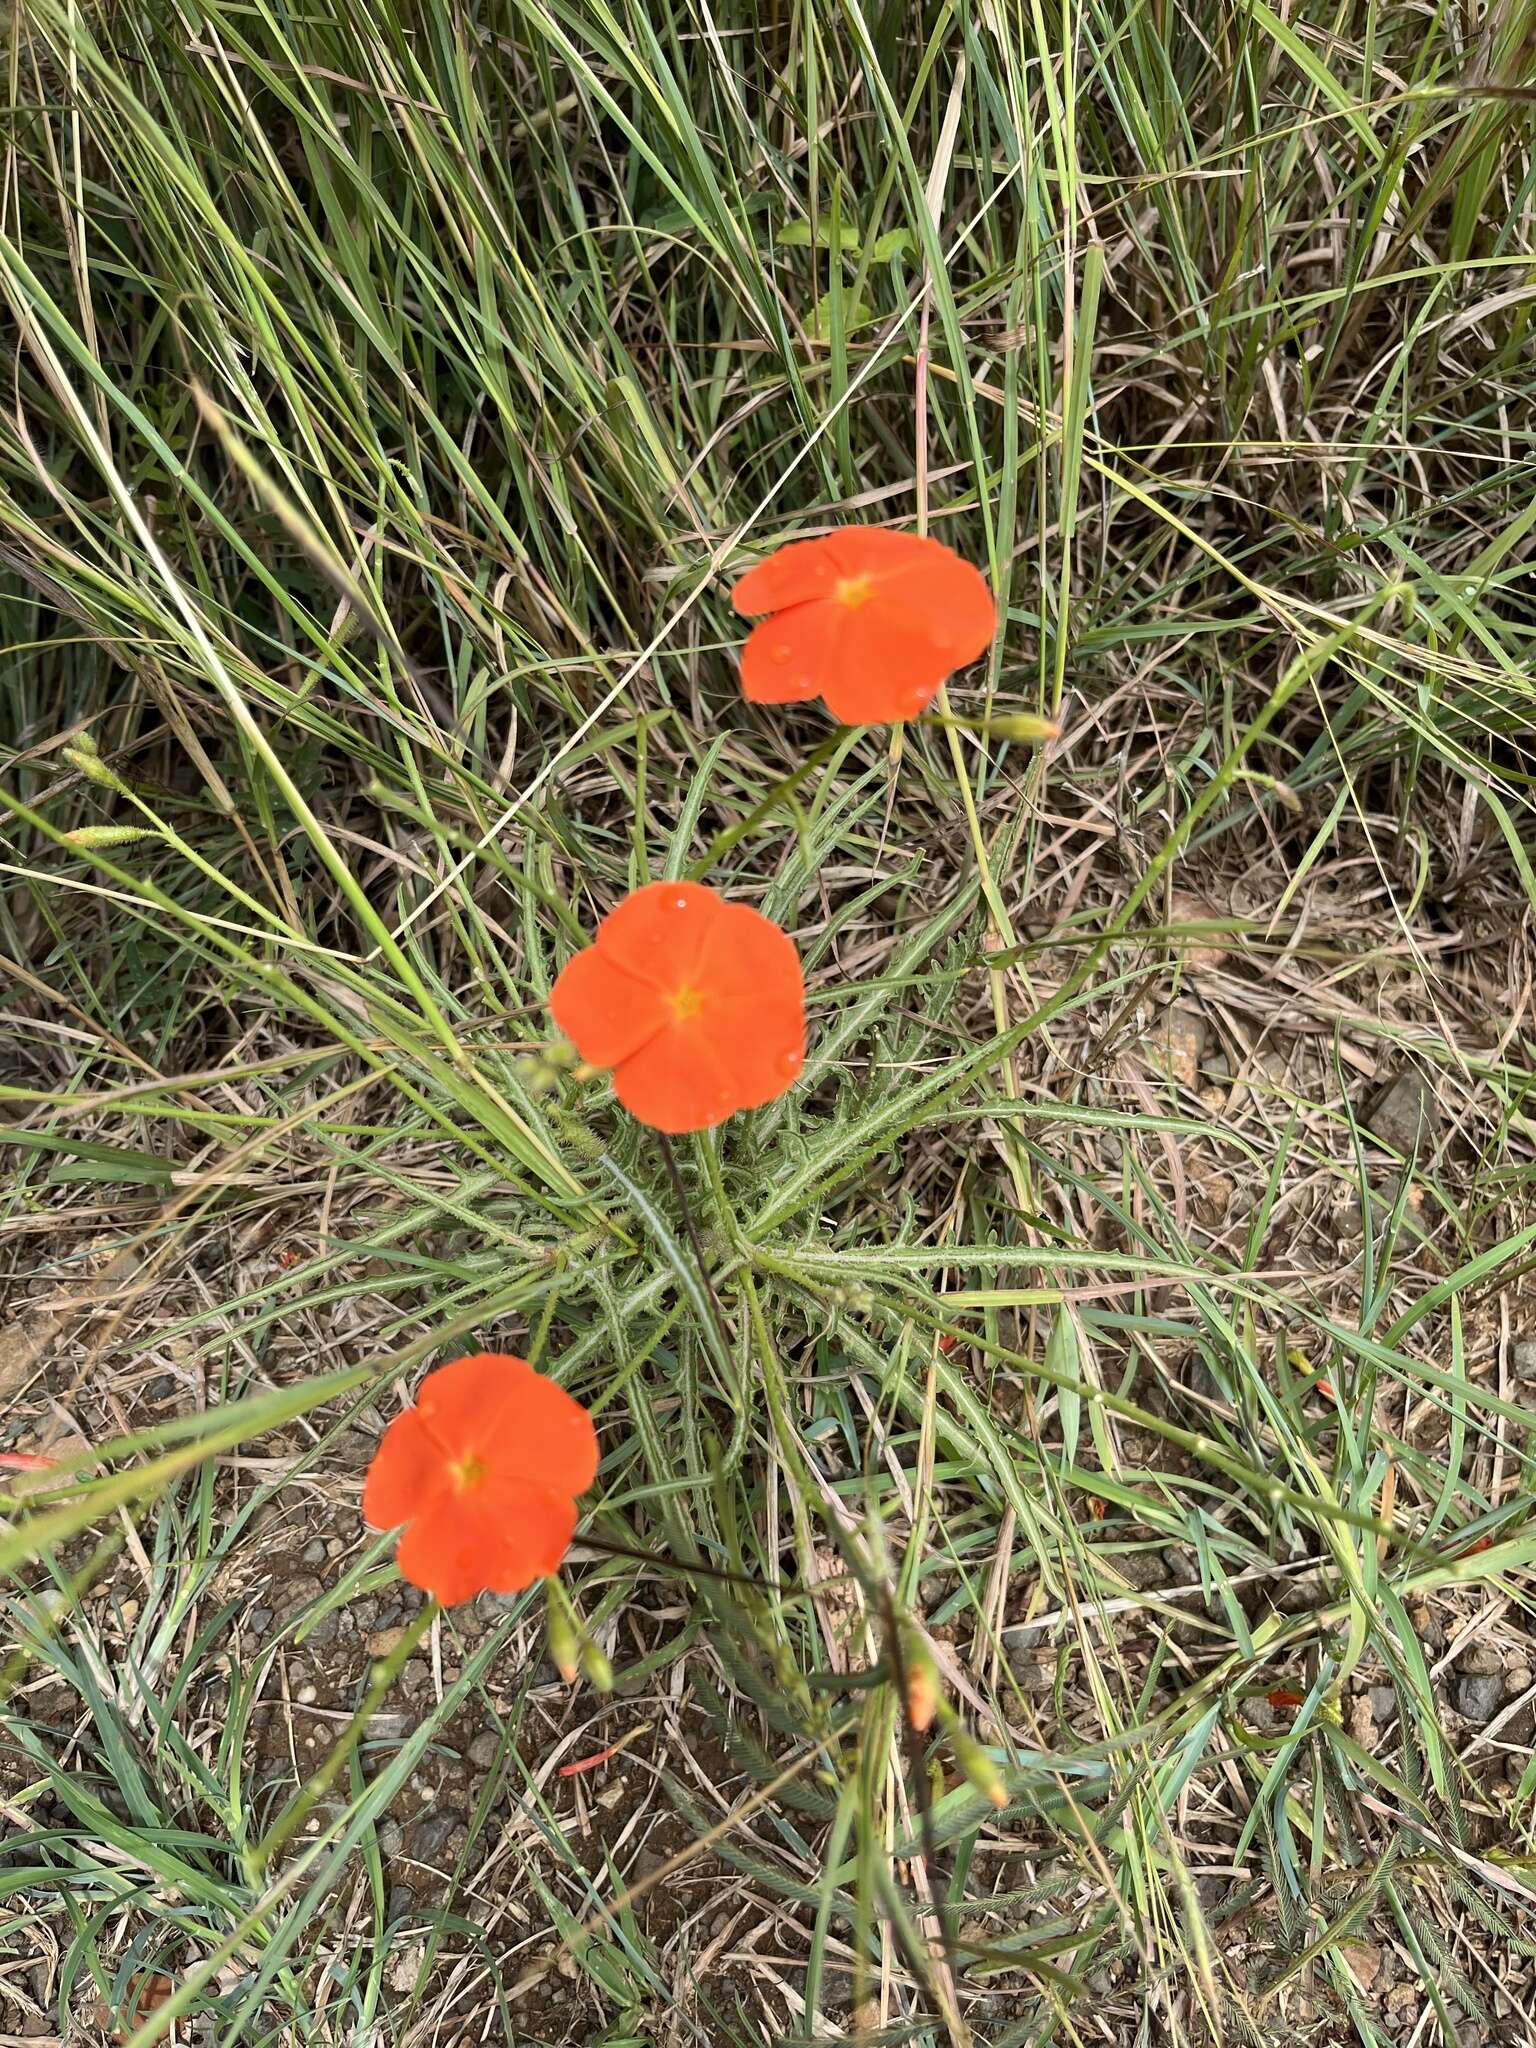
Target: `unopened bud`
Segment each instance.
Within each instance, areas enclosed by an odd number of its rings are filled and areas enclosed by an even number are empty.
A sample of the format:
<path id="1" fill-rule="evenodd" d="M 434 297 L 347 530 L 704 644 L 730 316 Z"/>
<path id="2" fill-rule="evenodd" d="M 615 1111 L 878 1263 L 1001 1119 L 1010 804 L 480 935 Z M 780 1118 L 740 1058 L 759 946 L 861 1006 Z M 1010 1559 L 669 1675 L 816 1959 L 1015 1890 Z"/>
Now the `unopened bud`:
<path id="1" fill-rule="evenodd" d="M 958 1725 L 951 1732 L 950 1739 L 956 1763 L 969 1784 L 1001 1811 L 1009 1805 L 1009 1795 L 1002 1775 L 988 1752 Z"/>
<path id="2" fill-rule="evenodd" d="M 101 758 L 95 743 L 89 734 L 81 734 L 73 744 L 63 750 L 63 759 L 78 772 L 97 785 L 122 793 L 126 791 L 126 784 Z"/>
<path id="3" fill-rule="evenodd" d="M 1062 727 L 1058 722 L 1028 713 L 992 715 L 987 720 L 984 728 L 987 735 L 994 739 L 1037 745 L 1061 737 Z"/>
<path id="4" fill-rule="evenodd" d="M 614 1676 L 610 1660 L 592 1637 L 583 1635 L 580 1646 L 579 1657 L 581 1670 L 593 1687 L 604 1694 L 613 1690 Z"/>
<path id="5" fill-rule="evenodd" d="M 569 1685 L 575 1685 L 580 1674 L 582 1658 L 582 1646 L 575 1622 L 563 1595 L 551 1584 L 546 1597 L 546 1629 L 548 1653 L 563 1680 Z"/>
<path id="6" fill-rule="evenodd" d="M 90 826 L 77 828 L 62 835 L 67 844 L 84 849 L 106 848 L 124 845 L 143 839 L 157 836 L 150 828 L 127 826 Z"/>
<path id="7" fill-rule="evenodd" d="M 914 1631 L 905 1633 L 903 1649 L 905 1663 L 906 1715 L 909 1725 L 921 1734 L 931 1727 L 939 1708 L 941 1689 L 938 1668 L 925 1642 Z"/>

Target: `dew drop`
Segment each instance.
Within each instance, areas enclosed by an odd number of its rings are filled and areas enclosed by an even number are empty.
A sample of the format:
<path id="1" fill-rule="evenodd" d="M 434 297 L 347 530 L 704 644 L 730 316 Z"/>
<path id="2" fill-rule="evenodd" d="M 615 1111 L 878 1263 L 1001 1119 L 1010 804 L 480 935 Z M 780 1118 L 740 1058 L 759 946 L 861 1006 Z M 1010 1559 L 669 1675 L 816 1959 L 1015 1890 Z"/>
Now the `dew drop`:
<path id="1" fill-rule="evenodd" d="M 785 643 L 778 643 L 770 648 L 770 658 L 775 664 L 782 665 L 787 664 L 792 658 L 792 647 Z"/>

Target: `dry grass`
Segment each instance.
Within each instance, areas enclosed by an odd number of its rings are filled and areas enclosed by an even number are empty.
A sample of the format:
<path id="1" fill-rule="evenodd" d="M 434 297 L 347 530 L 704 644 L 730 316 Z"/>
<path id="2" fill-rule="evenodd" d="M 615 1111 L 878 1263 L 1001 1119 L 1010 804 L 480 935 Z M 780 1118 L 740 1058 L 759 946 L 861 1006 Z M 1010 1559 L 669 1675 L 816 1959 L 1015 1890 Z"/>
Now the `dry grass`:
<path id="1" fill-rule="evenodd" d="M 1529 1430 L 1536 1413 L 1531 1116 L 1529 119 L 1516 14 L 1013 11 L 492 6 L 480 14 L 83 13 L 28 0 L 13 38 L 0 267 L 18 338 L 0 438 L 0 614 L 10 627 L 0 1092 L 8 1118 L 1 1452 L 68 1463 L 7 1474 L 0 2035 L 92 2041 L 703 2043 L 1523 2042 L 1535 1996 Z M 550 975 L 625 886 L 700 864 L 797 933 L 815 1021 L 805 1085 L 680 1161 L 731 1343 L 716 1340 L 665 1164 L 596 1087 L 536 1080 Z M 361 1471 L 417 1368 L 469 1338 L 538 1356 L 596 1411 L 605 1462 L 568 1580 L 619 1685 L 569 1694 L 543 1660 L 538 1602 L 485 1600 L 429 1626 L 356 1512 Z M 740 704 L 727 582 L 761 547 L 848 517 L 927 523 L 988 566 L 1008 623 L 953 707 L 1060 713 L 1063 737 L 1038 753 L 940 729 L 849 733 Z M 927 1639 L 959 1719 L 923 1744 L 902 1731 L 892 1622 Z M 260 1844 L 327 1756 L 358 1747 L 271 1868 Z M 1007 1781 L 999 1814 L 958 1768 L 971 1739 Z M 400 1667 L 376 1713 L 355 1722 L 379 1658 Z"/>

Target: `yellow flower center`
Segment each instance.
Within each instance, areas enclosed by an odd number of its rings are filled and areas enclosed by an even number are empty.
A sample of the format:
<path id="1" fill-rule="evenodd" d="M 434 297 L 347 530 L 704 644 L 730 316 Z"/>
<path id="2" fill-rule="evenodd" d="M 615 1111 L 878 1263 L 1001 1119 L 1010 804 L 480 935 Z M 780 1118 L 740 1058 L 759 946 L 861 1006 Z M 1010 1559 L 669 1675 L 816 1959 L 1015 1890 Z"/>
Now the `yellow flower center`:
<path id="1" fill-rule="evenodd" d="M 490 1469 L 487 1463 L 479 1457 L 472 1454 L 451 1465 L 451 1476 L 456 1489 L 461 1493 L 473 1490 L 483 1485 L 490 1475 Z"/>
<path id="2" fill-rule="evenodd" d="M 685 985 L 669 995 L 666 999 L 675 1022 L 684 1022 L 698 1015 L 704 1007 L 705 999 L 703 991 L 691 985 Z"/>
<path id="3" fill-rule="evenodd" d="M 874 581 L 869 575 L 841 579 L 835 586 L 833 594 L 837 601 L 850 609 L 857 608 L 867 603 L 874 594 Z"/>

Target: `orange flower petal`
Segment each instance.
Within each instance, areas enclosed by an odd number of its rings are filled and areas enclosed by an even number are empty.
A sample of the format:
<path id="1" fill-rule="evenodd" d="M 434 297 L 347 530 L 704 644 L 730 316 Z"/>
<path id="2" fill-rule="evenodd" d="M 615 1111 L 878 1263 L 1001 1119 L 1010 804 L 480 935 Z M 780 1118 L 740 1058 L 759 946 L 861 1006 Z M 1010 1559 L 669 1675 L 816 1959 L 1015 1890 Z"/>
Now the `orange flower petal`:
<path id="1" fill-rule="evenodd" d="M 803 983 L 795 946 L 776 925 L 748 906 L 730 905 L 702 884 L 664 882 L 638 889 L 603 920 L 593 945 L 577 958 L 590 963 L 570 985 L 562 975 L 556 1017 L 587 1059 L 613 1066 L 615 1091 L 621 1103 L 640 1119 L 670 1133 L 705 1128 L 782 1094 L 800 1071 L 804 1049 Z"/>
<path id="2" fill-rule="evenodd" d="M 657 1035 L 615 1070 L 615 1090 L 626 1109 L 654 1127 L 674 1133 L 711 1127 L 740 1110 L 757 1107 L 783 1093 L 802 1069 L 805 1041 L 802 971 L 794 944 L 776 925 L 748 906 L 722 904 L 689 974 L 695 1010 Z"/>
<path id="3" fill-rule="evenodd" d="M 665 1024 L 669 1015 L 658 992 L 612 958 L 606 949 L 595 943 L 578 953 L 564 966 L 551 991 L 548 1008 L 561 1032 L 575 1045 L 583 1060 L 600 1067 L 612 1067 L 637 1050 Z"/>
<path id="4" fill-rule="evenodd" d="M 742 653 L 743 692 L 754 702 L 798 701 L 815 686 L 834 715 L 852 724 L 907 719 L 920 712 L 951 673 L 985 651 L 996 629 L 996 606 L 982 573 L 936 540 L 874 528 L 851 528 L 815 541 L 790 544 L 743 577 L 734 596 L 738 611 L 774 613 L 751 633 Z"/>
<path id="5" fill-rule="evenodd" d="M 602 920 L 594 942 L 609 961 L 666 995 L 687 981 L 702 951 L 708 932 L 725 907 L 718 893 L 702 884 L 680 881 L 650 883 L 630 893 Z"/>
<path id="6" fill-rule="evenodd" d="M 740 1107 L 732 1079 L 709 1037 L 697 1030 L 679 1028 L 663 1032 L 615 1070 L 613 1079 L 616 1098 L 634 1116 L 650 1127 L 672 1134 L 710 1128 L 724 1121 Z"/>
<path id="7" fill-rule="evenodd" d="M 829 672 L 839 663 L 838 639 L 853 616 L 845 606 L 816 602 L 781 610 L 755 627 L 741 650 L 741 682 L 747 700 L 762 703 L 787 703 L 811 699 L 823 694 Z"/>
<path id="8" fill-rule="evenodd" d="M 900 573 L 932 551 L 950 554 L 941 544 L 913 534 L 883 528 L 854 526 L 817 538 L 785 544 L 743 576 L 733 589 L 733 606 L 740 615 L 760 615 L 831 596 L 839 582 L 860 576 L 884 576 Z"/>
<path id="9" fill-rule="evenodd" d="M 502 1354 L 480 1354 L 460 1359 L 428 1375 L 420 1387 L 416 1411 L 426 1431 L 451 1462 L 472 1457 L 483 1461 L 491 1470 L 487 1485 L 530 1483 L 576 1496 L 590 1486 L 599 1464 L 596 1436 L 590 1416 L 564 1389 L 520 1358 Z M 478 1500 L 486 1489 L 480 1487 L 462 1496 L 465 1501 Z"/>
<path id="10" fill-rule="evenodd" d="M 733 607 L 739 615 L 752 616 L 778 611 L 828 595 L 841 573 L 828 548 L 826 537 L 784 544 L 736 581 L 732 594 Z"/>
<path id="11" fill-rule="evenodd" d="M 386 1429 L 366 1475 L 362 1501 L 363 1520 L 373 1529 L 395 1528 L 428 1507 L 450 1483 L 442 1454 L 423 1425 L 418 1409 L 412 1407 L 394 1418 Z"/>
<path id="12" fill-rule="evenodd" d="M 794 944 L 780 928 L 748 906 L 728 905 L 707 943 L 698 974 L 706 999 L 701 1018 L 730 1051 L 731 1073 L 740 1108 L 755 1108 L 780 1096 L 800 1073 L 805 1051 L 804 989 L 800 960 Z"/>
<path id="13" fill-rule="evenodd" d="M 576 1528 L 577 1512 L 574 1500 L 524 1482 L 503 1485 L 491 1482 L 413 1519 L 397 1546 L 397 1560 L 402 1576 L 446 1605 L 469 1600 L 481 1592 L 516 1593 L 558 1569 Z"/>

